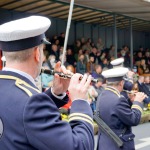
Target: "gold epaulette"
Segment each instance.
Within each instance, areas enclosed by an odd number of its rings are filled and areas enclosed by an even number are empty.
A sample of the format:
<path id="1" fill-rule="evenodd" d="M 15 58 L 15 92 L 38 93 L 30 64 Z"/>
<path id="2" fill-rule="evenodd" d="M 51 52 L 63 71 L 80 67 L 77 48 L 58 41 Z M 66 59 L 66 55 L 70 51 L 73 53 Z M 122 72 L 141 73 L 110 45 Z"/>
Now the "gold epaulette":
<path id="1" fill-rule="evenodd" d="M 31 91 L 28 89 L 29 88 L 34 90 L 35 91 L 39 93 L 41 92 L 37 89 L 33 87 L 29 84 L 21 79 L 17 77 L 8 75 L 0 75 L 0 77 L 1 79 L 14 80 L 16 81 L 15 84 L 17 87 L 24 91 L 27 95 L 31 97 L 33 95 Z M 23 86 L 27 86 L 25 87 Z M 27 87 L 28 87 L 27 89 L 26 87 Z"/>
<path id="2" fill-rule="evenodd" d="M 69 115 L 69 122 L 74 120 L 78 120 L 85 121 L 87 122 L 93 126 L 93 119 L 89 116 L 85 114 L 81 113 L 73 113 Z"/>

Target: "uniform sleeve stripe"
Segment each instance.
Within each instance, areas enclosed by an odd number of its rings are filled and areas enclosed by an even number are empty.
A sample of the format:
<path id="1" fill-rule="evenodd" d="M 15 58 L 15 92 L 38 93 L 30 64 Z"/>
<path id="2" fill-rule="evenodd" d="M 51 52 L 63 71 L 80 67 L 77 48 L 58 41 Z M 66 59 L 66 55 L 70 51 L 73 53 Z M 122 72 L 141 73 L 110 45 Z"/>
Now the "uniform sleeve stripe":
<path id="1" fill-rule="evenodd" d="M 131 109 L 132 108 L 133 109 L 137 109 L 142 113 L 143 112 L 142 108 L 138 105 L 132 105 Z"/>
<path id="2" fill-rule="evenodd" d="M 77 116 L 82 117 L 86 118 L 92 122 L 93 122 L 93 119 L 89 116 L 85 114 L 79 113 L 73 113 L 69 115 L 69 118 L 75 117 L 79 117 Z"/>
<path id="3" fill-rule="evenodd" d="M 85 118 L 81 117 L 71 117 L 73 118 L 69 118 L 69 122 L 70 122 L 74 120 L 78 120 L 85 121 L 92 125 L 93 127 L 93 121 L 91 121 Z"/>

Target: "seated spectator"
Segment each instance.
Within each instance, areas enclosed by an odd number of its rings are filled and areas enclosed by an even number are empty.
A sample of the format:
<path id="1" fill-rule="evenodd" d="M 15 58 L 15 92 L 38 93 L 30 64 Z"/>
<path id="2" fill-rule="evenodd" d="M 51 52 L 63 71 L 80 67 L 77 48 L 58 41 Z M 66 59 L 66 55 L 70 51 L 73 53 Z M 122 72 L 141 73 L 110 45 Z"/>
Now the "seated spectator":
<path id="1" fill-rule="evenodd" d="M 97 52 L 97 58 L 96 63 L 98 64 L 102 64 L 101 55 L 101 51 L 99 49 Z"/>
<path id="2" fill-rule="evenodd" d="M 89 56 L 93 56 L 94 58 L 94 63 L 96 63 L 97 57 L 97 49 L 98 48 L 94 47 L 93 46 L 92 51 Z"/>
<path id="3" fill-rule="evenodd" d="M 142 52 L 138 52 L 136 57 L 135 58 L 135 62 L 140 61 L 141 61 L 141 60 L 143 57 Z"/>
<path id="4" fill-rule="evenodd" d="M 89 42 L 91 46 L 92 43 L 92 39 L 90 38 L 89 38 L 88 37 L 87 42 Z"/>
<path id="5" fill-rule="evenodd" d="M 131 91 L 132 93 L 132 91 L 136 92 L 140 92 L 139 91 L 138 83 L 136 81 L 133 85 L 133 87 Z"/>
<path id="6" fill-rule="evenodd" d="M 52 44 L 51 51 L 50 50 L 50 55 L 54 55 L 57 62 L 58 60 L 59 62 L 59 55 L 58 46 L 56 44 Z"/>
<path id="7" fill-rule="evenodd" d="M 63 31 L 58 38 L 59 42 L 59 44 L 60 46 L 64 46 L 65 34 Z"/>
<path id="8" fill-rule="evenodd" d="M 91 42 L 91 47 L 93 47 L 91 48 L 96 47 L 95 43 L 93 42 Z"/>
<path id="9" fill-rule="evenodd" d="M 84 44 L 85 46 L 85 38 L 83 36 L 81 39 L 81 48 Z"/>
<path id="10" fill-rule="evenodd" d="M 100 59 L 101 57 L 101 61 L 105 60 L 103 59 L 106 58 L 106 53 L 104 52 L 102 53 Z"/>
<path id="11" fill-rule="evenodd" d="M 57 35 L 54 35 L 51 40 L 51 42 L 53 45 L 58 38 Z"/>
<path id="12" fill-rule="evenodd" d="M 139 78 L 137 82 L 138 84 L 139 92 L 142 92 L 146 94 L 147 96 L 144 100 L 145 103 L 150 103 L 150 92 L 148 88 L 144 82 L 144 76 L 139 76 Z"/>
<path id="13" fill-rule="evenodd" d="M 95 69 L 94 57 L 92 56 L 90 56 L 89 61 L 86 66 L 88 67 L 86 67 L 87 69 L 87 73 L 92 74 L 92 73 Z"/>
<path id="14" fill-rule="evenodd" d="M 109 63 L 107 58 L 104 58 L 102 61 L 102 68 L 104 68 L 108 69 L 109 67 Z"/>
<path id="15" fill-rule="evenodd" d="M 81 48 L 76 55 L 75 53 L 75 57 L 76 61 L 78 61 L 81 54 L 82 56 L 83 54 L 83 50 Z"/>
<path id="16" fill-rule="evenodd" d="M 98 40 L 96 46 L 98 50 L 103 50 L 104 48 L 104 44 L 101 38 L 98 38 Z"/>
<path id="17" fill-rule="evenodd" d="M 59 41 L 60 40 L 56 39 L 54 44 L 57 45 L 57 49 L 59 50 L 60 48 Z M 59 52 L 59 51 L 58 50 L 58 52 Z"/>
<path id="18" fill-rule="evenodd" d="M 55 56 L 54 55 L 50 55 L 48 58 L 47 60 L 47 58 L 48 54 L 47 56 L 47 51 L 44 51 L 43 60 L 43 65 L 42 63 L 43 69 L 45 69 L 49 70 L 54 69 L 56 63 L 55 60 Z M 40 78 L 42 87 L 42 91 L 44 91 L 48 88 L 52 86 L 53 76 L 54 75 L 44 74 L 46 73 L 41 73 L 41 74 Z"/>
<path id="19" fill-rule="evenodd" d="M 100 74 L 102 73 L 102 69 L 101 65 L 95 65 L 95 70 L 91 73 L 93 74 L 91 74 L 93 78 L 99 78 L 104 79 L 104 77 Z"/>
<path id="20" fill-rule="evenodd" d="M 49 56 L 49 52 L 46 50 L 44 50 L 43 53 L 43 65 L 44 67 L 46 62 L 47 63 Z"/>
<path id="21" fill-rule="evenodd" d="M 145 57 L 144 57 L 146 65 L 149 65 L 150 67 L 150 52 L 148 51 L 145 52 Z"/>
<path id="22" fill-rule="evenodd" d="M 138 71 L 139 75 L 140 75 L 144 74 L 149 73 L 149 69 L 147 65 L 145 63 L 145 59 L 141 59 L 140 66 L 138 67 Z"/>
<path id="23" fill-rule="evenodd" d="M 130 67 L 130 56 L 129 49 L 127 45 L 124 45 L 121 51 L 120 52 L 120 56 L 118 56 L 124 58 L 124 66 L 126 67 Z"/>
<path id="24" fill-rule="evenodd" d="M 66 61 L 71 65 L 74 67 L 76 66 L 76 60 L 73 54 L 73 52 L 71 48 L 68 48 L 67 50 Z"/>
<path id="25" fill-rule="evenodd" d="M 52 76 L 54 75 L 44 74 L 46 73 L 41 73 L 41 79 L 42 87 L 42 91 L 44 91 L 52 86 L 52 82 L 54 77 Z M 50 69 L 46 66 L 42 67 L 45 69 Z"/>
<path id="26" fill-rule="evenodd" d="M 82 48 L 80 40 L 77 40 L 74 46 L 74 53 L 77 54 L 78 54 L 79 50 Z"/>
<path id="27" fill-rule="evenodd" d="M 89 54 L 88 50 L 84 50 L 83 52 L 84 56 L 84 61 L 87 65 L 87 62 L 89 62 Z"/>
<path id="28" fill-rule="evenodd" d="M 48 59 L 43 65 L 44 67 L 47 66 L 49 70 L 54 69 L 56 62 L 55 56 L 54 55 L 50 55 Z"/>
<path id="29" fill-rule="evenodd" d="M 84 75 L 86 72 L 86 65 L 84 61 L 84 55 L 80 55 L 79 57 L 79 61 L 77 61 L 76 70 L 76 72 Z"/>
<path id="30" fill-rule="evenodd" d="M 127 51 L 125 56 L 124 57 L 124 66 L 128 68 L 130 68 L 130 53 L 131 52 Z"/>
<path id="31" fill-rule="evenodd" d="M 126 47 L 123 47 L 120 52 L 119 58 L 120 57 L 124 57 L 126 54 L 126 49 L 125 51 Z"/>
<path id="32" fill-rule="evenodd" d="M 89 54 L 92 50 L 92 48 L 90 44 L 91 43 L 89 39 L 82 47 L 83 52 L 84 50 L 88 50 Z"/>
<path id="33" fill-rule="evenodd" d="M 113 45 L 110 46 L 109 54 L 109 58 L 114 57 L 115 57 L 115 46 Z"/>
<path id="34" fill-rule="evenodd" d="M 150 76 L 146 76 L 144 79 L 144 82 L 147 87 L 148 87 L 149 91 L 150 91 Z"/>

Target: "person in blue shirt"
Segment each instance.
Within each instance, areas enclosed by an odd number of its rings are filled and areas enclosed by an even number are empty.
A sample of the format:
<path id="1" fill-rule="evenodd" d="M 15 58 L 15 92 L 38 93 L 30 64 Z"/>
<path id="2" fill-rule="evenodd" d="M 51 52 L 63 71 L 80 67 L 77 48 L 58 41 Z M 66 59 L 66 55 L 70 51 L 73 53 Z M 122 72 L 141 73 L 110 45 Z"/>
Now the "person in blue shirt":
<path id="1" fill-rule="evenodd" d="M 76 72 L 84 75 L 86 72 L 86 65 L 84 61 L 84 55 L 80 55 L 79 57 L 79 61 L 78 59 L 76 67 Z"/>

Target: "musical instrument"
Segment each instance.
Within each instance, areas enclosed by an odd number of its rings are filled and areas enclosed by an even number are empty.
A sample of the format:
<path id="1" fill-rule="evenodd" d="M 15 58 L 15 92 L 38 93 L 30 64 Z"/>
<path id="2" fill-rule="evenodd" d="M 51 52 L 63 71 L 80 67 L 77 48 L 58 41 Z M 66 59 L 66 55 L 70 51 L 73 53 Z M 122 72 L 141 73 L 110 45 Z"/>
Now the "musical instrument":
<path id="1" fill-rule="evenodd" d="M 134 96 L 137 92 L 130 91 L 126 90 L 122 90 L 125 92 L 129 94 L 134 94 Z"/>
<path id="2" fill-rule="evenodd" d="M 50 70 L 42 68 L 41 71 L 41 73 L 45 73 L 51 75 L 57 74 L 62 78 L 67 79 L 71 79 L 71 78 L 73 75 L 74 74 L 70 75 L 72 74 L 65 74 L 61 72 L 53 71 L 55 70 Z M 90 81 L 96 83 L 99 81 L 96 79 L 92 78 L 92 81 Z M 80 77 L 80 79 L 81 81 L 83 77 Z"/>

